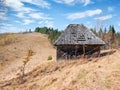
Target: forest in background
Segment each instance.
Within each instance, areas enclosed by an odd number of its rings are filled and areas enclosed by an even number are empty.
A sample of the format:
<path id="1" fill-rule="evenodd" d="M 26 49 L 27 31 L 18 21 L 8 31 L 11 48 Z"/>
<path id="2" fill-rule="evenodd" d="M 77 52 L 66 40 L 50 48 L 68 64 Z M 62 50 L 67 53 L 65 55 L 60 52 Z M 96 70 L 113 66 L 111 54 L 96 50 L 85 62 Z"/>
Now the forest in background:
<path id="1" fill-rule="evenodd" d="M 105 49 L 116 48 L 120 47 L 120 32 L 116 32 L 116 31 L 113 25 L 110 25 L 108 29 L 104 28 L 105 29 L 101 28 L 97 31 L 97 30 L 92 28 L 90 29 L 95 35 L 99 37 L 104 41 L 105 41 L 106 45 L 105 44 Z"/>
<path id="2" fill-rule="evenodd" d="M 62 31 L 60 31 L 57 29 L 50 28 L 44 27 L 39 28 L 41 27 L 37 27 L 36 29 L 35 27 L 35 32 L 38 32 L 43 34 L 47 34 L 48 36 L 48 38 L 51 42 L 52 43 L 56 42 L 54 41 L 57 40 L 57 38 L 61 35 Z"/>
<path id="3" fill-rule="evenodd" d="M 108 29 L 104 28 L 105 29 L 100 28 L 98 31 L 94 28 L 89 29 L 95 34 L 95 35 L 99 37 L 103 40 L 104 40 L 106 44 L 104 48 L 105 49 L 113 48 L 117 48 L 120 47 L 120 32 L 116 32 L 116 31 L 113 25 L 110 25 Z M 43 34 L 47 34 L 48 35 L 48 39 L 52 42 L 50 43 L 54 43 L 55 39 L 56 41 L 57 39 L 61 34 L 63 31 L 61 31 L 57 29 L 50 28 L 46 27 L 36 27 L 35 30 L 35 32 L 38 32 Z"/>

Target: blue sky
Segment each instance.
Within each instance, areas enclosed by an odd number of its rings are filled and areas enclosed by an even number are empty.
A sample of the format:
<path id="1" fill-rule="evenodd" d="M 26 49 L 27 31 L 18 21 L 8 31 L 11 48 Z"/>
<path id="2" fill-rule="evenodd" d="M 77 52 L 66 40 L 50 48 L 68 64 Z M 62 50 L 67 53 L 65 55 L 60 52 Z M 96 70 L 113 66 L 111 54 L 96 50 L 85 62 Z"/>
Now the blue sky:
<path id="1" fill-rule="evenodd" d="M 36 26 L 37 27 L 45 27 L 43 26 L 52 27 L 56 29 L 63 30 L 64 30 L 68 24 L 75 24 L 73 23 L 81 24 L 81 23 L 88 27 L 89 28 L 94 28 L 94 27 L 98 29 L 100 27 L 102 28 L 107 27 L 110 25 L 114 25 L 116 31 L 120 31 L 120 0 L 3 0 L 5 2 L 1 2 L 2 0 L 0 0 L 0 28 L 0 32 L 16 32 L 25 31 L 30 29 L 34 30 Z"/>

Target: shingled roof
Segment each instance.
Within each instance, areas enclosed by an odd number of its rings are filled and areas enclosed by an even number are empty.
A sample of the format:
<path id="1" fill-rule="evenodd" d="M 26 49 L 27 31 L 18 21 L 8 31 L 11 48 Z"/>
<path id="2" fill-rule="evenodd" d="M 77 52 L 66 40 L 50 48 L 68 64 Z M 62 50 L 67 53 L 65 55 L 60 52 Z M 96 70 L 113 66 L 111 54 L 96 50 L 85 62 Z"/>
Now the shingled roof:
<path id="1" fill-rule="evenodd" d="M 86 27 L 84 25 L 80 24 L 70 24 L 70 26 L 69 24 L 65 30 L 55 42 L 54 45 L 57 45 L 55 46 L 60 45 L 104 45 L 105 43 L 103 40 L 98 37 Z"/>

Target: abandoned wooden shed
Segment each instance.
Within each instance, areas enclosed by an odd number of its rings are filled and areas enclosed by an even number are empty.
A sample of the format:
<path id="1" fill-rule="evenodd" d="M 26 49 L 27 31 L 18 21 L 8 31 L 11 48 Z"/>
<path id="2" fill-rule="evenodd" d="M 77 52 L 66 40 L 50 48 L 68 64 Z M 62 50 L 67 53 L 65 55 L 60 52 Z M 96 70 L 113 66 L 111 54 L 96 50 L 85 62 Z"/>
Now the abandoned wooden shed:
<path id="1" fill-rule="evenodd" d="M 65 30 L 55 42 L 54 44 L 57 48 L 57 60 L 62 59 L 60 60 L 68 59 L 66 60 L 71 59 L 77 59 L 83 56 L 85 56 L 89 55 L 89 56 L 95 53 L 99 54 L 100 52 L 100 47 L 104 45 L 106 43 L 103 40 L 98 37 L 83 25 L 81 24 L 70 24 L 70 26 L 69 24 Z"/>

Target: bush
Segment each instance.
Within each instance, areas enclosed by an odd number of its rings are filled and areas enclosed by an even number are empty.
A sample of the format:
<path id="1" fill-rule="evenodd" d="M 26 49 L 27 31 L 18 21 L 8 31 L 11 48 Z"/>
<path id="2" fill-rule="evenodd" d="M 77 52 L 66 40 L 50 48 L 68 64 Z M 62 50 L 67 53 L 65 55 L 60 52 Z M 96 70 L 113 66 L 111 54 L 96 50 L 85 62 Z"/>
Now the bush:
<path id="1" fill-rule="evenodd" d="M 52 56 L 48 56 L 48 60 L 52 60 Z"/>
<path id="2" fill-rule="evenodd" d="M 24 75 L 25 77 L 25 68 L 27 64 L 30 60 L 31 56 L 33 56 L 33 52 L 34 54 L 33 50 L 29 49 L 26 57 L 24 61 L 23 60 L 23 65 L 24 66 L 20 67 L 20 72 L 21 70 L 20 74 L 17 75 L 20 75 L 20 79 L 21 83 L 25 82 Z"/>

